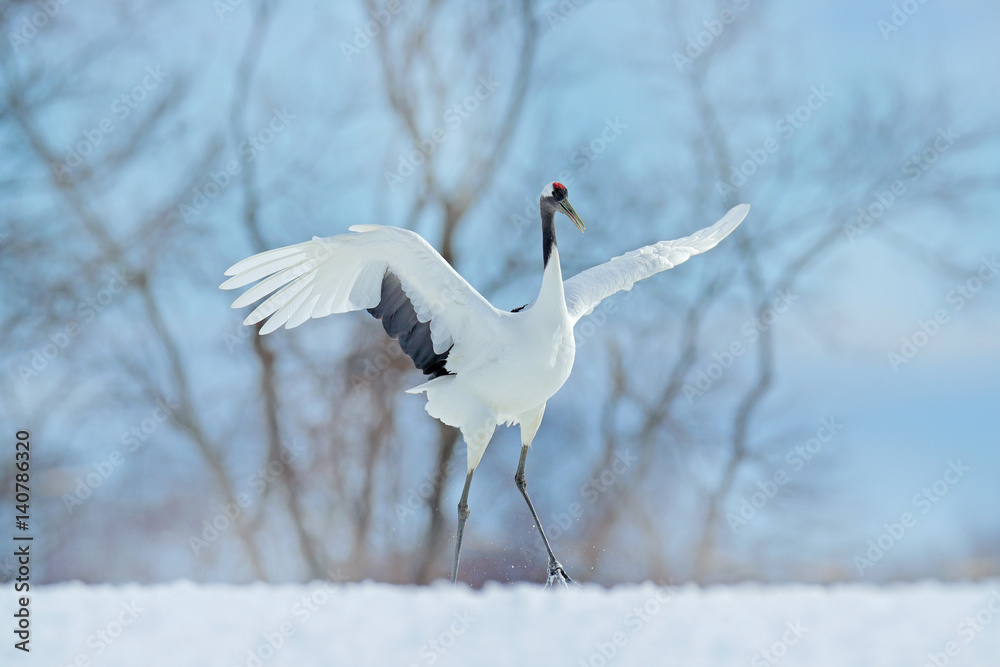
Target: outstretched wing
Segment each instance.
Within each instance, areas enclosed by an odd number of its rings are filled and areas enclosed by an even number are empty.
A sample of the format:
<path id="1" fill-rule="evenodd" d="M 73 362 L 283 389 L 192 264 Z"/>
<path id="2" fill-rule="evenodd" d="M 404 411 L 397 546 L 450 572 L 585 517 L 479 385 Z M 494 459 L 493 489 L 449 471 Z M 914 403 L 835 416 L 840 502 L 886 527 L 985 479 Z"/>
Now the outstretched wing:
<path id="1" fill-rule="evenodd" d="M 266 320 L 259 333 L 267 334 L 281 327 L 294 328 L 311 318 L 364 309 L 381 320 L 388 335 L 398 339 L 402 348 L 426 374 L 435 376 L 466 367 L 491 347 L 501 314 L 444 260 L 423 238 L 411 231 L 392 227 L 361 225 L 350 227 L 351 233 L 313 240 L 261 253 L 239 262 L 225 272 L 230 278 L 219 287 L 233 290 L 260 281 L 234 301 L 232 308 L 241 308 L 268 296 L 244 321 L 247 326 Z"/>
<path id="2" fill-rule="evenodd" d="M 749 212 L 750 206 L 744 203 L 734 207 L 715 224 L 684 238 L 652 244 L 617 257 L 605 263 L 584 271 L 564 282 L 565 301 L 571 318 L 574 324 L 582 317 L 591 313 L 602 300 L 620 291 L 629 290 L 639 281 L 683 263 L 692 256 L 702 253 L 714 247 L 740 224 Z"/>

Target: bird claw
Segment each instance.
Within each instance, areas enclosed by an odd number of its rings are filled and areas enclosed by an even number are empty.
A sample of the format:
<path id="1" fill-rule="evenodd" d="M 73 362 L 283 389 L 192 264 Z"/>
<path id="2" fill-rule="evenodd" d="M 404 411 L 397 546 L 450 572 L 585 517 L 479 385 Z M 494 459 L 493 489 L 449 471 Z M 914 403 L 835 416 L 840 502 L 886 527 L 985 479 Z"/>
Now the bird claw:
<path id="1" fill-rule="evenodd" d="M 560 563 L 554 561 L 549 564 L 546 588 L 550 588 L 561 583 L 563 587 L 568 588 L 570 584 L 578 585 L 575 581 L 570 578 Z"/>

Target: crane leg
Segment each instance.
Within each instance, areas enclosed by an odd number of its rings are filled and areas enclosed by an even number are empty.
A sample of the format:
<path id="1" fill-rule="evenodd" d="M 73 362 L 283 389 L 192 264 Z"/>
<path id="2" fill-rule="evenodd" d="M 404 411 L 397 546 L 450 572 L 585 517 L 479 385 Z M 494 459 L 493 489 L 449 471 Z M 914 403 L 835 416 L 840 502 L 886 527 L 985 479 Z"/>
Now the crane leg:
<path id="1" fill-rule="evenodd" d="M 550 587 L 558 583 L 568 587 L 568 583 L 575 583 L 567 574 L 563 567 L 555 557 L 529 496 L 527 492 L 527 485 L 525 475 L 526 456 L 531 442 L 522 445 L 520 459 L 517 471 L 515 475 L 515 483 L 525 500 L 546 549 L 549 561 L 548 566 L 548 576 L 546 586 Z"/>
<path id="2" fill-rule="evenodd" d="M 457 580 L 458 569 L 465 525 L 466 521 L 470 514 L 467 502 L 474 469 L 468 471 L 463 491 L 458 506 L 458 522 L 455 553 L 451 580 L 454 585 Z"/>

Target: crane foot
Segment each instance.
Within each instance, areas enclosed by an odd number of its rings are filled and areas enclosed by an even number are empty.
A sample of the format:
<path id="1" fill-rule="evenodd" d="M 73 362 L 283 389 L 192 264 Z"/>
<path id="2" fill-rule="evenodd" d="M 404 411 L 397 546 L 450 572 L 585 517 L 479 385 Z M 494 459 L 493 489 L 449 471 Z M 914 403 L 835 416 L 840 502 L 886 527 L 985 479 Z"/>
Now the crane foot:
<path id="1" fill-rule="evenodd" d="M 551 561 L 548 568 L 548 576 L 546 586 L 548 588 L 559 585 L 568 589 L 570 583 L 579 586 L 565 571 L 562 565 L 557 561 Z"/>

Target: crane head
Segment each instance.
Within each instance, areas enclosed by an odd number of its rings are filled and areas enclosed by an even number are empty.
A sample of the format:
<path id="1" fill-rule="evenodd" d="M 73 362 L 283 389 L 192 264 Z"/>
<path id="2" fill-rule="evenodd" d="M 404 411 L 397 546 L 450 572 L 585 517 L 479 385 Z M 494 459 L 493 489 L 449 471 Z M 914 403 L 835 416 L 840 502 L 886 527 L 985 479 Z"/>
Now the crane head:
<path id="1" fill-rule="evenodd" d="M 540 206 L 544 209 L 561 212 L 571 219 L 581 232 L 585 231 L 585 225 L 573 208 L 568 199 L 568 192 L 566 187 L 562 184 L 558 182 L 551 182 L 543 190 L 540 196 Z"/>

